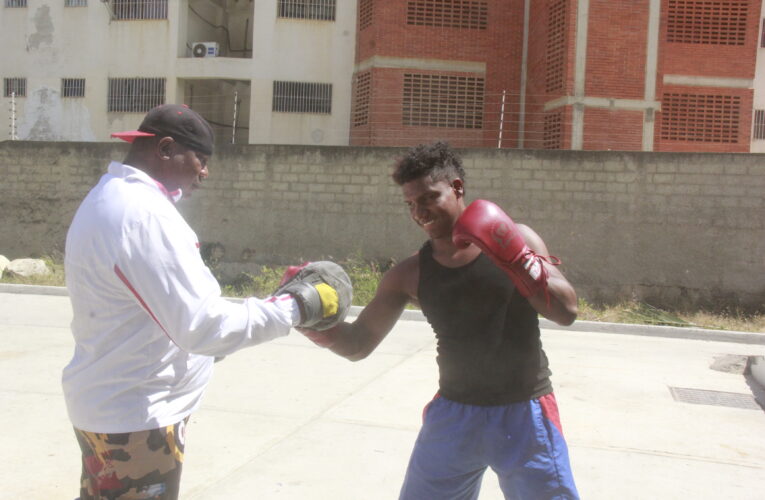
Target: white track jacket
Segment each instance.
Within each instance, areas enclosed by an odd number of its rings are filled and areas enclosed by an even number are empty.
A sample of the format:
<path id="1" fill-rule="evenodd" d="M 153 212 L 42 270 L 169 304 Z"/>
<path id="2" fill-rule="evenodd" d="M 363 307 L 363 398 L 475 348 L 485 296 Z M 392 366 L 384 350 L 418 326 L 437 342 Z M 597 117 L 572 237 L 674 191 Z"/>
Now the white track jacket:
<path id="1" fill-rule="evenodd" d="M 185 418 L 199 406 L 202 394 L 212 374 L 214 355 L 222 355 L 288 334 L 297 310 L 294 300 L 287 295 L 263 300 L 249 298 L 240 304 L 222 299 L 219 285 L 201 259 L 198 238 L 177 210 L 163 186 L 141 170 L 112 161 L 107 172 L 86 197 L 77 211 L 67 235 L 65 254 L 66 282 L 73 310 L 72 331 L 76 345 L 71 362 L 64 368 L 62 382 L 69 416 L 75 427 L 86 431 L 106 433 L 134 432 L 171 425 Z"/>

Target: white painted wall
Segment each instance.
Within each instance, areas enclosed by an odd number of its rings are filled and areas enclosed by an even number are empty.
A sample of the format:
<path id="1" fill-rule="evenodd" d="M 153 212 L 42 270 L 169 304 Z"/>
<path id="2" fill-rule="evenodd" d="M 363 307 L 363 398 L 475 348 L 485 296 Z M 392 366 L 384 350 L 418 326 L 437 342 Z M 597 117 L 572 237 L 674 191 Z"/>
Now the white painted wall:
<path id="1" fill-rule="evenodd" d="M 188 10 L 189 0 L 169 0 L 168 20 L 110 21 L 109 11 L 100 0 L 91 0 L 87 7 L 65 8 L 63 0 L 28 0 L 27 8 L 5 8 L 0 3 L 0 31 L 3 35 L 4 50 L 0 54 L 0 77 L 26 77 L 28 96 L 16 99 L 16 129 L 20 140 L 107 141 L 111 132 L 136 128 L 144 113 L 107 113 L 107 90 L 109 77 L 166 77 L 166 102 L 185 102 L 188 82 L 204 80 L 206 103 L 201 104 L 202 94 L 196 94 L 199 111 L 214 114 L 211 118 L 229 124 L 234 91 L 238 91 L 243 108 L 239 109 L 240 124 L 249 127 L 249 143 L 348 145 L 352 76 L 355 46 L 356 0 L 338 0 L 336 22 L 277 19 L 277 0 L 246 2 L 227 0 L 191 0 L 193 8 L 215 24 L 229 26 L 232 49 L 252 46 L 252 58 L 243 58 L 243 52 L 216 58 L 191 58 L 189 46 L 194 41 L 219 41 L 223 53 L 227 36 L 224 31 L 206 24 Z M 332 115 L 271 113 L 272 86 L 274 80 L 333 83 Z M 61 78 L 86 78 L 86 98 L 60 98 Z M 0 97 L 0 140 L 9 139 L 11 127 L 10 98 Z M 252 20 L 246 24 L 246 16 L 254 8 Z"/>

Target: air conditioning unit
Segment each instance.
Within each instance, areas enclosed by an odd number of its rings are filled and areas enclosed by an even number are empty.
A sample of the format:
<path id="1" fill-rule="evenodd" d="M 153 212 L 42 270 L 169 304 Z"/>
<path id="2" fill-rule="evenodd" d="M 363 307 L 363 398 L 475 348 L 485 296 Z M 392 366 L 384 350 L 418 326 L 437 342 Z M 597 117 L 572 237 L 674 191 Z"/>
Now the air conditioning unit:
<path id="1" fill-rule="evenodd" d="M 219 44 L 216 42 L 193 42 L 192 45 L 192 54 L 194 58 L 203 57 L 217 57 L 219 53 Z"/>

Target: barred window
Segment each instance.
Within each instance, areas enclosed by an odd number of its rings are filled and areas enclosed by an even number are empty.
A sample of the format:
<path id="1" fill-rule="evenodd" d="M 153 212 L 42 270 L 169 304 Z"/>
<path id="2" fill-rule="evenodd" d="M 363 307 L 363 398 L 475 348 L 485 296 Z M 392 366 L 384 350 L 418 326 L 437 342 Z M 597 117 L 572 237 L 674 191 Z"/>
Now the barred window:
<path id="1" fill-rule="evenodd" d="M 279 0 L 278 5 L 278 17 L 283 18 L 287 18 L 334 21 L 336 12 L 336 0 Z"/>
<path id="2" fill-rule="evenodd" d="M 357 75 L 354 96 L 354 103 L 352 117 L 352 123 L 353 127 L 367 125 L 369 118 L 369 111 L 371 96 L 371 86 L 372 80 L 370 71 L 365 72 Z"/>
<path id="3" fill-rule="evenodd" d="M 110 112 L 146 112 L 158 105 L 165 103 L 165 78 L 142 78 L 110 78 L 108 88 L 108 103 L 107 110 Z"/>
<path id="4" fill-rule="evenodd" d="M 4 97 L 10 97 L 13 95 L 16 97 L 26 97 L 26 78 L 4 78 Z"/>
<path id="5" fill-rule="evenodd" d="M 27 7 L 27 0 L 5 0 L 5 7 L 13 8 L 16 7 Z"/>
<path id="6" fill-rule="evenodd" d="M 83 7 L 87 6 L 87 0 L 65 0 L 65 2 L 64 6 L 67 7 Z"/>
<path id="7" fill-rule="evenodd" d="M 410 0 L 407 6 L 407 24 L 413 25 L 454 28 L 477 29 L 483 30 L 487 29 L 488 9 L 487 1 L 465 0 Z"/>
<path id="8" fill-rule="evenodd" d="M 279 112 L 311 113 L 320 114 L 330 114 L 332 106 L 332 84 L 303 82 L 275 81 L 273 85 L 273 96 L 272 111 Z"/>
<path id="9" fill-rule="evenodd" d="M 668 7 L 667 32 L 667 42 L 720 45 L 744 45 L 746 41 L 747 21 L 749 5 L 749 0 L 669 0 Z"/>
<path id="10" fill-rule="evenodd" d="M 482 128 L 484 99 L 484 79 L 476 77 L 467 77 L 418 74 L 404 74 L 403 101 L 403 125 L 477 129 Z"/>
<path id="11" fill-rule="evenodd" d="M 85 78 L 62 78 L 61 83 L 61 97 L 85 97 Z"/>
<path id="12" fill-rule="evenodd" d="M 562 113 L 557 112 L 555 113 L 549 113 L 545 115 L 544 120 L 543 143 L 543 149 L 562 149 Z"/>
<path id="13" fill-rule="evenodd" d="M 139 20 L 162 19 L 167 19 L 168 13 L 168 5 L 167 0 L 110 0 L 115 19 L 120 20 Z"/>
<path id="14" fill-rule="evenodd" d="M 557 0 L 549 4 L 546 58 L 546 71 L 545 88 L 547 92 L 561 91 L 564 86 L 564 74 L 566 50 L 566 17 L 567 13 L 566 8 L 567 3 L 566 0 Z"/>
<path id="15" fill-rule="evenodd" d="M 373 21 L 374 0 L 359 0 L 358 9 L 359 29 L 360 31 L 365 29 L 372 25 Z"/>
<path id="16" fill-rule="evenodd" d="M 716 143 L 738 143 L 739 128 L 741 108 L 741 98 L 737 96 L 693 94 L 685 94 L 665 93 L 662 100 L 662 124 L 661 137 L 665 140 Z"/>
<path id="17" fill-rule="evenodd" d="M 753 131 L 753 139 L 757 140 L 761 140 L 765 139 L 765 110 L 755 110 L 754 118 Z"/>

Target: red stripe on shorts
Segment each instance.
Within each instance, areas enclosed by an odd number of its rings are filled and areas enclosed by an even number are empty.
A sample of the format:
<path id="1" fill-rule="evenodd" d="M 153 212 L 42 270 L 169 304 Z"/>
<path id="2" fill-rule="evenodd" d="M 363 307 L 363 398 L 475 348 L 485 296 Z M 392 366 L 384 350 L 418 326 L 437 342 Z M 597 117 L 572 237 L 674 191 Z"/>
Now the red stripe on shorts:
<path id="1" fill-rule="evenodd" d="M 538 399 L 542 410 L 543 416 L 552 422 L 558 430 L 562 437 L 563 433 L 557 404 L 554 393 L 550 393 Z"/>

